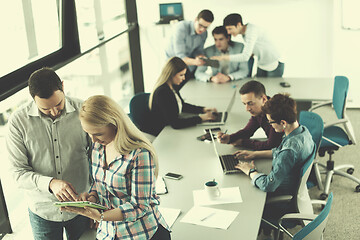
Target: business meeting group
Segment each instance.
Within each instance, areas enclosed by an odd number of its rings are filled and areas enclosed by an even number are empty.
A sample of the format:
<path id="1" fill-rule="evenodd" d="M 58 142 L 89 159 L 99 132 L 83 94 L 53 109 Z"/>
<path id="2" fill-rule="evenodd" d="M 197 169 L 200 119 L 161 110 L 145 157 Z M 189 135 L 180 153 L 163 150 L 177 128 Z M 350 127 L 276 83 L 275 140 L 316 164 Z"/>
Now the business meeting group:
<path id="1" fill-rule="evenodd" d="M 258 25 L 246 22 L 239 13 L 229 13 L 223 20 L 223 25 L 213 27 L 211 34 L 208 30 L 215 18 L 211 10 L 203 9 L 191 20 L 181 19 L 174 24 L 174 31 L 169 38 L 165 51 L 166 61 L 151 92 L 136 94 L 131 101 L 130 112 L 126 112 L 116 101 L 105 95 L 94 95 L 84 101 L 65 95 L 63 81 L 54 69 L 45 66 L 33 72 L 28 79 L 28 87 L 32 100 L 18 108 L 9 118 L 6 142 L 12 174 L 17 184 L 26 196 L 32 233 L 35 240 L 52 240 L 63 239 L 64 232 L 69 240 L 80 239 L 81 235 L 89 229 L 96 231 L 96 239 L 149 239 L 158 240 L 179 239 L 218 239 L 223 235 L 227 239 L 244 239 L 241 234 L 225 235 L 223 230 L 176 221 L 170 224 L 159 209 L 164 202 L 167 207 L 172 203 L 167 197 L 177 191 L 177 201 L 193 201 L 181 199 L 182 193 L 175 187 L 187 178 L 186 165 L 197 159 L 176 163 L 184 169 L 161 169 L 173 160 L 163 158 L 158 147 L 165 132 L 192 133 L 191 139 L 205 147 L 213 154 L 214 148 L 228 147 L 233 152 L 227 152 L 229 159 L 217 159 L 215 165 L 224 177 L 232 176 L 232 186 L 237 186 L 236 175 L 254 194 L 258 194 L 263 202 L 256 206 L 259 212 L 253 220 L 249 211 L 246 216 L 241 213 L 235 217 L 249 219 L 248 224 L 255 225 L 251 236 L 261 236 L 265 239 L 280 239 L 292 227 L 301 225 L 302 238 L 310 237 L 317 228 L 313 220 L 317 218 L 320 226 L 329 213 L 333 194 L 327 189 L 320 218 L 313 213 L 307 187 L 311 178 L 317 186 L 313 162 L 320 146 L 319 142 L 324 132 L 322 119 L 315 113 L 308 111 L 299 116 L 296 99 L 285 92 L 289 86 L 283 86 L 283 91 L 269 96 L 261 79 L 282 79 L 285 66 L 280 53 L 264 30 Z M 191 84 L 198 84 L 203 90 L 203 95 L 211 87 L 215 96 L 209 96 L 208 106 L 199 106 L 195 91 L 192 98 L 182 96 L 183 90 L 191 91 Z M 155 182 L 168 172 L 184 175 L 182 180 L 164 180 L 172 186 L 168 194 L 158 195 Z M 219 104 L 213 104 L 216 100 L 216 89 L 225 86 L 226 90 L 225 96 L 219 100 L 224 107 L 236 97 L 241 99 L 241 104 L 229 112 L 220 111 Z M 188 143 L 179 139 L 177 143 L 166 145 L 166 152 L 185 150 L 184 156 L 198 156 L 193 152 L 187 152 L 183 146 Z M 283 215 L 290 214 L 313 214 L 306 221 L 283 219 Z M 208 129 L 206 141 L 195 140 L 200 133 L 194 129 Z M 220 183 L 209 174 L 206 185 L 210 188 L 215 187 Z M 199 223 L 209 221 L 215 213 L 200 217 Z M 214 41 L 214 45 L 203 47 L 210 34 Z M 264 160 L 270 171 L 264 171 L 257 163 Z M 258 129 L 265 133 L 261 139 L 252 137 Z M 227 128 L 223 115 L 232 121 L 232 128 Z M 329 139 L 321 142 L 329 147 L 334 143 Z M 240 188 L 242 199 L 246 200 L 246 190 Z M 209 230 L 208 235 L 196 235 L 197 229 L 201 232 Z M 210 167 L 205 164 L 201 170 L 205 175 Z M 244 40 L 240 42 L 231 39 L 240 36 Z M 236 211 L 236 205 L 225 209 Z M 236 228 L 238 223 L 233 222 L 231 227 Z M 181 209 L 183 215 L 189 209 Z M 71 204 L 80 201 L 82 205 Z M 231 168 L 228 174 L 224 169 Z"/>

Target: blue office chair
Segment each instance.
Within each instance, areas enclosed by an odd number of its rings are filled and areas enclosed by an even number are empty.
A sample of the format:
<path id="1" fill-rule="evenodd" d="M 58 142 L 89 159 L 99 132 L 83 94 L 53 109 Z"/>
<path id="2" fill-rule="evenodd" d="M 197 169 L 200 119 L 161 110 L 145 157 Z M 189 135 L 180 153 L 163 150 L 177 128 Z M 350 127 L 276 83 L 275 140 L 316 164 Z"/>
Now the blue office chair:
<path id="1" fill-rule="evenodd" d="M 156 137 L 151 134 L 151 126 L 153 119 L 152 114 L 148 106 L 150 93 L 139 93 L 135 95 L 134 95 L 131 100 L 129 104 L 129 117 L 138 128 L 140 130 L 148 137 L 151 142 Z"/>
<path id="2" fill-rule="evenodd" d="M 325 206 L 319 215 L 305 214 L 294 213 L 285 215 L 280 219 L 279 226 L 280 231 L 285 232 L 291 239 L 298 240 L 306 239 L 313 240 L 318 240 L 323 238 L 323 235 L 329 215 L 331 209 L 333 198 L 333 193 L 330 193 Z M 282 222 L 290 220 L 307 220 L 312 221 L 305 226 L 299 231 L 293 235 L 285 228 L 283 226 Z M 274 239 L 278 239 L 278 237 Z"/>
<path id="3" fill-rule="evenodd" d="M 313 106 L 309 111 L 313 111 L 318 108 L 332 104 L 337 117 L 336 121 L 329 123 L 324 123 L 324 132 L 322 141 L 319 150 L 319 156 L 324 156 L 326 151 L 329 155 L 329 159 L 326 165 L 318 163 L 314 166 L 318 169 L 318 165 L 326 170 L 321 173 L 326 173 L 326 179 L 324 188 L 322 188 L 321 178 L 318 183 L 324 191 L 320 196 L 321 199 L 325 199 L 328 195 L 331 181 L 334 174 L 342 176 L 354 181 L 359 184 L 355 189 L 356 192 L 360 192 L 360 180 L 352 175 L 354 171 L 354 166 L 347 164 L 340 165 L 335 167 L 332 158 L 333 153 L 340 148 L 347 145 L 356 144 L 356 141 L 352 126 L 350 121 L 346 115 L 346 101 L 349 85 L 349 79 L 343 76 L 336 76 L 334 81 L 333 100 Z M 345 172 L 340 170 L 344 168 L 348 170 Z"/>
<path id="4" fill-rule="evenodd" d="M 306 111 L 301 111 L 299 115 L 299 123 L 307 128 L 311 134 L 314 142 L 318 151 L 320 147 L 320 144 L 322 139 L 324 128 L 324 124 L 322 118 L 317 114 L 312 112 Z M 318 165 L 318 161 L 315 157 L 312 170 L 310 177 L 310 178 L 307 184 L 308 186 L 311 185 L 313 186 L 313 183 L 309 183 L 309 181 L 317 181 L 319 189 L 323 189 L 322 184 L 321 177 Z"/>

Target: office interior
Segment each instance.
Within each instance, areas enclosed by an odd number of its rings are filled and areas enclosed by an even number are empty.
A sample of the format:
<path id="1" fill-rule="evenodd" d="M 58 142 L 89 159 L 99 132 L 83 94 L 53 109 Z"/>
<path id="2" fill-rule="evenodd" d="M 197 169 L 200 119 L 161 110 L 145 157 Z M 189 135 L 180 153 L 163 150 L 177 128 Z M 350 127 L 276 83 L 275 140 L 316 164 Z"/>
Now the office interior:
<path id="1" fill-rule="evenodd" d="M 26 86 L 26 81 L 30 71 L 43 66 L 54 67 L 64 82 L 65 93 L 84 100 L 95 94 L 102 94 L 113 97 L 127 112 L 130 98 L 139 92 L 151 92 L 165 61 L 164 49 L 176 23 L 164 24 L 155 24 L 159 19 L 159 3 L 182 2 L 185 20 L 193 20 L 201 9 L 209 9 L 214 13 L 215 19 L 208 30 L 208 36 L 205 47 L 213 44 L 212 29 L 222 23 L 223 18 L 230 13 L 240 13 L 245 23 L 249 22 L 259 25 L 264 28 L 280 50 L 285 67 L 284 77 L 329 78 L 329 84 L 323 87 L 333 88 L 333 76 L 342 75 L 349 77 L 350 84 L 347 107 L 357 111 L 360 107 L 360 96 L 356 90 L 360 88 L 360 71 L 355 62 L 360 53 L 360 20 L 356 10 L 360 8 L 360 4 L 355 0 L 224 0 L 220 1 L 206 0 L 161 1 L 135 0 L 74 0 L 64 1 L 23 0 L 5 3 L 0 12 L 0 25 L 3 33 L 8 33 L 8 37 L 2 37 L 0 41 L 1 62 L 0 75 L 1 94 L 0 101 L 0 151 L 3 161 L 3 166 L 0 171 L 0 175 L 2 190 L 0 194 L 0 207 L 7 210 L 8 216 L 3 211 L 0 217 L 0 227 L 8 226 L 2 222 L 9 222 L 13 231 L 20 231 L 27 218 L 27 210 L 23 194 L 16 187 L 7 168 L 5 140 L 7 118 L 12 112 L 23 103 L 31 99 Z M 71 24 L 71 18 L 75 24 L 66 34 L 69 39 L 63 39 L 64 25 Z M 67 23 L 63 22 L 64 12 L 72 14 Z M 71 41 L 76 41 L 79 45 L 63 47 Z M 29 236 L 30 232 L 23 232 L 17 236 Z M 70 35 L 75 32 L 77 37 L 71 39 Z M 239 84 L 243 84 L 246 80 L 239 80 Z M 6 237 L 6 230 L 0 237 Z M 243 41 L 237 37 L 234 41 Z"/>

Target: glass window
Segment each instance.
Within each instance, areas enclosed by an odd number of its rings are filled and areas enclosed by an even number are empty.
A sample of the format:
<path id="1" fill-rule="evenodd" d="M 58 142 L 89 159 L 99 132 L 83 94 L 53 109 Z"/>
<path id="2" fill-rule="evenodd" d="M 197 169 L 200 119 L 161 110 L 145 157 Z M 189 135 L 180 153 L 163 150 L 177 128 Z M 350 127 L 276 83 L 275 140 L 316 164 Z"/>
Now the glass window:
<path id="1" fill-rule="evenodd" d="M 60 28 L 57 2 L 62 2 L 60 1 L 27 0 L 18 1 L 8 1 L 1 4 L 0 11 L 0 31 L 2 35 L 0 42 L 1 61 L 0 76 L 3 76 L 39 58 L 47 55 L 61 48 L 60 33 Z"/>
<path id="2" fill-rule="evenodd" d="M 108 39 L 121 32 L 127 29 L 124 1 L 114 0 L 101 1 L 99 0 L 76 0 L 76 8 L 79 34 L 81 50 L 83 52 L 98 44 L 101 40 Z"/>

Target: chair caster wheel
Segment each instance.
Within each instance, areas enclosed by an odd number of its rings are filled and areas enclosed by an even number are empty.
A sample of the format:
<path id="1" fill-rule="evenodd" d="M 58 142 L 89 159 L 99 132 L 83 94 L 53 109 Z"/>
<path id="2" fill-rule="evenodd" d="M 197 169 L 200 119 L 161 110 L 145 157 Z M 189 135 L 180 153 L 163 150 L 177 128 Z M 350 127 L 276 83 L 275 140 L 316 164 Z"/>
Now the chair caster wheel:
<path id="1" fill-rule="evenodd" d="M 347 173 L 351 175 L 353 174 L 354 170 L 354 168 L 349 168 L 348 170 L 347 168 Z"/>
<path id="2" fill-rule="evenodd" d="M 360 185 L 357 185 L 355 189 L 355 192 L 360 192 Z"/>
<path id="3" fill-rule="evenodd" d="M 327 199 L 328 195 L 328 194 L 323 193 L 321 194 L 320 195 L 320 199 L 323 200 Z M 360 190 L 360 189 L 359 188 L 359 190 Z"/>

